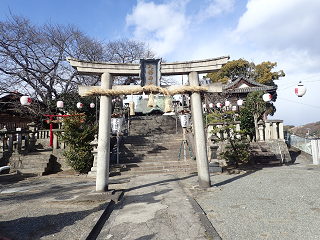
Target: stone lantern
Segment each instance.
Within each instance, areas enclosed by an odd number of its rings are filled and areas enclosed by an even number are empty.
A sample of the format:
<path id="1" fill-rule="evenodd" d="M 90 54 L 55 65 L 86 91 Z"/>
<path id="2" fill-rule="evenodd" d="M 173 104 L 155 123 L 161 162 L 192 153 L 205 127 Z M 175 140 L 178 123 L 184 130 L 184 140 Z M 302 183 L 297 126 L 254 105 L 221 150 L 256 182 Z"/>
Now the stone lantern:
<path id="1" fill-rule="evenodd" d="M 216 143 L 214 143 L 217 138 L 217 137 L 214 133 L 210 138 L 211 143 L 210 146 L 211 155 L 209 165 L 209 171 L 210 173 L 215 172 L 222 172 L 222 168 L 220 166 L 219 162 L 217 158 L 217 149 L 220 147 L 214 144 Z"/>

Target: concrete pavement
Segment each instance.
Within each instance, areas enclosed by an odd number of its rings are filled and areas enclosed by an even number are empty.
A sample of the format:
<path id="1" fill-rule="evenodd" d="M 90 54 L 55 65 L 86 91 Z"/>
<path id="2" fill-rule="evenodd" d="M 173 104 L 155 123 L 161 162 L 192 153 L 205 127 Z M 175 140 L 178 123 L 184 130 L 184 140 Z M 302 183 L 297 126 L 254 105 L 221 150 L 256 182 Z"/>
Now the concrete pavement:
<path id="1" fill-rule="evenodd" d="M 178 179 L 172 174 L 152 174 L 148 175 L 137 176 L 132 179 L 122 202 L 114 211 L 104 226 L 97 239 L 110 239 L 114 240 L 121 239 L 182 239 L 180 240 L 195 239 L 220 239 L 217 235 L 213 236 L 208 235 L 213 232 L 207 231 L 200 219 L 199 214 L 193 207 L 190 199 L 179 185 Z"/>
<path id="2" fill-rule="evenodd" d="M 4 176 L 0 176 L 0 237 L 23 240 L 32 239 L 149 239 L 211 239 L 220 239 L 193 198 L 186 194 L 179 180 L 173 174 L 156 174 L 137 176 L 114 176 L 110 178 L 109 193 L 95 193 L 95 179 L 89 178 L 84 175 L 66 175 L 62 174 L 27 178 L 21 177 L 6 180 Z M 124 189 L 126 189 L 125 196 L 120 200 Z M 186 175 L 187 178 L 195 175 Z"/>
<path id="3" fill-rule="evenodd" d="M 11 176 L 0 175 L 0 237 L 6 237 L 10 239 L 20 240 L 41 239 L 78 239 L 89 236 L 92 230 L 107 208 L 113 203 L 117 202 L 122 192 L 130 180 L 128 177 L 115 177 L 110 180 L 110 186 L 113 190 L 99 195 L 95 191 L 95 180 L 84 175 L 61 175 L 55 174 L 41 177 L 31 177 L 27 178 L 21 175 Z"/>

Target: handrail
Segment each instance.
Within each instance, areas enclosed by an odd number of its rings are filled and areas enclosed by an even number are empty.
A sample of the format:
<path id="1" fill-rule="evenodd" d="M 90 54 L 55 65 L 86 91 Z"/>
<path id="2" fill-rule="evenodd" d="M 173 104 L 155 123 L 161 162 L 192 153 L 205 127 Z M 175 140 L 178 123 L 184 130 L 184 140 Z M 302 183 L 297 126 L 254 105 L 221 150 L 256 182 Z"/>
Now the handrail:
<path id="1" fill-rule="evenodd" d="M 311 155 L 312 155 L 312 152 L 311 139 L 305 138 L 286 132 L 284 133 L 285 141 L 289 146 L 292 146 L 302 151 Z"/>

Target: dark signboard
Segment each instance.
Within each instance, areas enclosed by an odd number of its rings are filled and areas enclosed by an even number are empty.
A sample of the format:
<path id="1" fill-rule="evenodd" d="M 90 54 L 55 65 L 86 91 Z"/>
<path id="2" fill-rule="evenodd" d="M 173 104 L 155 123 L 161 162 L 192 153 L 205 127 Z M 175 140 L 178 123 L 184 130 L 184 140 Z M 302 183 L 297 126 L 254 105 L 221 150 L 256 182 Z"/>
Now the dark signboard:
<path id="1" fill-rule="evenodd" d="M 141 86 L 149 85 L 151 83 L 155 86 L 160 86 L 161 70 L 161 59 L 140 59 L 140 72 Z"/>

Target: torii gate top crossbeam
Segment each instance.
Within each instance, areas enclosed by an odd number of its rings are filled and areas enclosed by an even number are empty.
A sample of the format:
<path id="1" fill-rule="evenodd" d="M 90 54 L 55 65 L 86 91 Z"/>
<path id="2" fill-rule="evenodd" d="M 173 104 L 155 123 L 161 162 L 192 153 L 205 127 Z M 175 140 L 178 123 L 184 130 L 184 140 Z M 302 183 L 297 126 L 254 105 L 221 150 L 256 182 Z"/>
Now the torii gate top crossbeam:
<path id="1" fill-rule="evenodd" d="M 139 76 L 140 70 L 140 64 L 120 63 L 104 62 L 88 61 L 71 58 L 67 58 L 72 67 L 74 67 L 79 73 L 89 75 L 100 75 L 106 72 L 116 76 Z M 206 73 L 215 72 L 219 70 L 222 66 L 226 64 L 230 57 L 229 55 L 216 58 L 201 60 L 188 61 L 184 62 L 162 63 L 161 66 L 161 75 L 177 75 L 188 74 L 191 72 Z"/>

